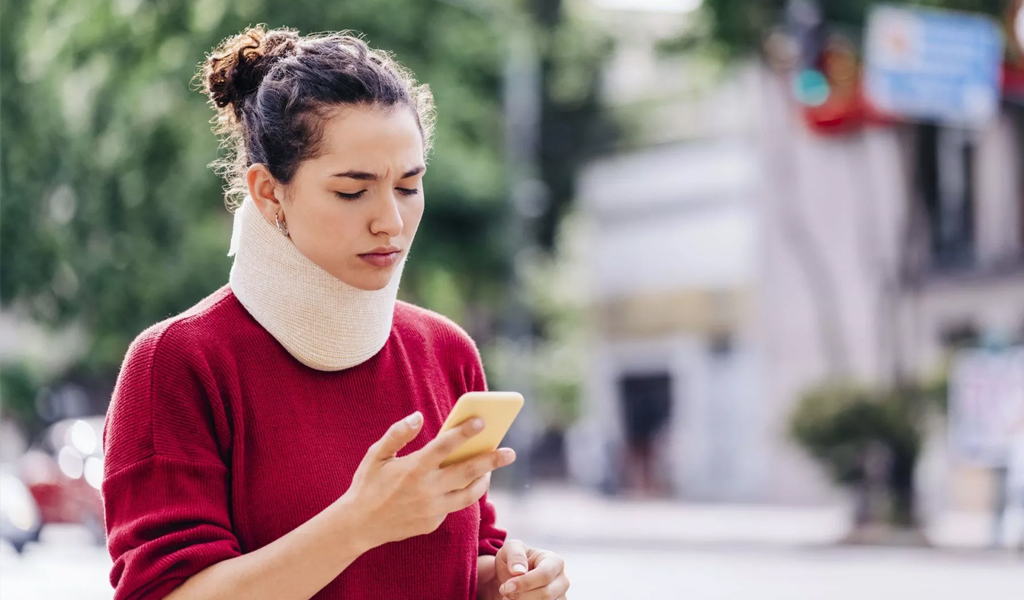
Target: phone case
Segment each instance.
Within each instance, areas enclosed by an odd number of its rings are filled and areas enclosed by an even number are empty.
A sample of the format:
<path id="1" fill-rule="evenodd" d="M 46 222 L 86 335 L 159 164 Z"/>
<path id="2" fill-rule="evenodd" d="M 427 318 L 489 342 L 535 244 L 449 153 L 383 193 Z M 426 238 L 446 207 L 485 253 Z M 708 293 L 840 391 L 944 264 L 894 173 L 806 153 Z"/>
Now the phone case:
<path id="1" fill-rule="evenodd" d="M 444 467 L 475 456 L 496 450 L 524 404 L 524 396 L 515 392 L 468 392 L 459 398 L 438 434 L 455 427 L 473 417 L 482 417 L 485 422 L 485 429 L 469 440 L 450 454 L 440 466 Z"/>

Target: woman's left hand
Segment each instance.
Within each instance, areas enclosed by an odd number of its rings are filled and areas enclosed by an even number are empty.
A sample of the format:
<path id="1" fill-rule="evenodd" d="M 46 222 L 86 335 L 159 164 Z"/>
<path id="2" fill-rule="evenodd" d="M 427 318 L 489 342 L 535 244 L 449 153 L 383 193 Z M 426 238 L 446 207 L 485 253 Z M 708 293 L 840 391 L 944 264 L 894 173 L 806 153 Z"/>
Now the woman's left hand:
<path id="1" fill-rule="evenodd" d="M 527 547 L 522 541 L 510 540 L 505 543 L 496 556 L 495 567 L 499 594 L 503 600 L 564 600 L 570 583 L 565 573 L 565 563 L 561 557 L 549 551 Z"/>

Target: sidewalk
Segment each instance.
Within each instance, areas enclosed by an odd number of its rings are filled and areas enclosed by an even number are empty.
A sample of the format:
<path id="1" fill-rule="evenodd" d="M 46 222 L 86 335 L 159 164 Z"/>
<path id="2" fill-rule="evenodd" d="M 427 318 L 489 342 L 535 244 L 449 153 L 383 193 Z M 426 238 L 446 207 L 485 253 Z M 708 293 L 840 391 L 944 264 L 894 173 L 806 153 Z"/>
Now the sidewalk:
<path id="1" fill-rule="evenodd" d="M 497 508 L 501 525 L 514 537 L 573 545 L 659 547 L 714 546 L 746 547 L 769 546 L 814 546 L 831 545 L 839 541 L 849 530 L 849 511 L 845 506 L 813 507 L 719 504 L 698 504 L 661 500 L 631 500 L 607 498 L 584 490 L 566 487 L 537 487 L 519 497 L 502 490 L 493 490 L 489 496 Z M 981 549 L 987 547 L 990 524 L 988 515 L 968 513 L 947 513 L 926 528 L 927 537 L 938 547 L 949 549 Z"/>

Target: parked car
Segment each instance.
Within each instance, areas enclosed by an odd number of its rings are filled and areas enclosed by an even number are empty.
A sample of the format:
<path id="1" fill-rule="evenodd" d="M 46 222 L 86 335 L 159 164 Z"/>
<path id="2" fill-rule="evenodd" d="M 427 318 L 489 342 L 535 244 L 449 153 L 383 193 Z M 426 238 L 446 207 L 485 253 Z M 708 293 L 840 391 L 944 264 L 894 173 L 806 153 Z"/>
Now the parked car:
<path id="1" fill-rule="evenodd" d="M 19 460 L 19 474 L 38 505 L 43 526 L 53 523 L 72 523 L 86 526 L 99 546 L 106 543 L 102 501 L 100 490 L 103 474 L 102 432 L 104 416 L 97 416 L 79 419 L 66 419 L 49 426 Z"/>
<path id="2" fill-rule="evenodd" d="M 35 500 L 27 487 L 14 473 L 8 466 L 4 465 L 0 469 L 0 538 L 11 543 L 17 552 L 21 553 L 28 542 L 33 541 L 38 541 L 41 527 L 41 515 Z"/>

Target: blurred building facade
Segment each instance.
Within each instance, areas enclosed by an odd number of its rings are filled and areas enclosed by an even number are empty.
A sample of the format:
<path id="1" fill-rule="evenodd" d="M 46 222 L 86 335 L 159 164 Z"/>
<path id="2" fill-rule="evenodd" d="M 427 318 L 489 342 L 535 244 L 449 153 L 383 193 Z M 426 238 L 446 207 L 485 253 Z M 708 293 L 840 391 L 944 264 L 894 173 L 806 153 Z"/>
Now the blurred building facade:
<path id="1" fill-rule="evenodd" d="M 723 74 L 700 57 L 659 53 L 659 37 L 685 29 L 687 14 L 597 11 L 619 37 L 619 49 L 606 74 L 606 101 L 612 109 L 635 115 L 639 136 L 634 147 L 595 162 L 582 174 L 580 205 L 587 233 L 585 266 L 592 284 L 591 334 L 593 338 L 583 420 L 569 438 L 570 469 L 584 483 L 699 500 L 816 503 L 837 499 L 837 491 L 787 436 L 787 419 L 801 392 L 829 377 L 846 377 L 872 384 L 933 373 L 951 347 L 984 339 L 1015 340 L 1024 335 L 1024 182 L 1020 181 L 1024 116 L 1008 104 L 995 122 L 980 131 L 902 124 L 867 127 L 843 134 L 823 135 L 805 127 L 785 80 L 759 63 L 739 64 Z M 983 509 L 989 483 L 982 473 L 958 467 L 939 451 L 928 484 L 946 506 Z"/>

